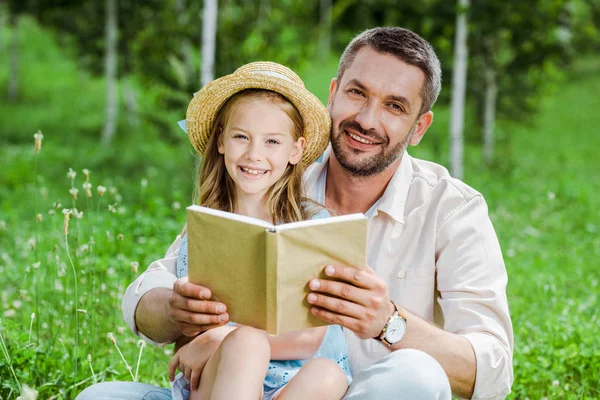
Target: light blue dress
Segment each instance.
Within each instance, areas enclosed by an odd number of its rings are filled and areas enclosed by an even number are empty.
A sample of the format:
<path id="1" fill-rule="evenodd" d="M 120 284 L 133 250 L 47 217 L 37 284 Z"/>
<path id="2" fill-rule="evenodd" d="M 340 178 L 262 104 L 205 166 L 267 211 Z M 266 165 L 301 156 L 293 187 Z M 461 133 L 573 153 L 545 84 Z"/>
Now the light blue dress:
<path id="1" fill-rule="evenodd" d="M 329 325 L 326 334 L 320 347 L 313 358 L 327 358 L 336 362 L 344 372 L 350 385 L 352 380 L 347 357 L 348 351 L 347 346 L 342 328 L 338 325 Z M 308 360 L 278 360 L 276 361 L 271 361 L 263 384 L 264 388 L 265 400 L 270 398 L 296 375 L 300 369 Z M 186 234 L 182 239 L 177 265 L 176 272 L 178 278 L 184 277 L 188 275 L 188 267 L 187 263 L 188 255 L 188 240 Z M 326 210 L 322 210 L 311 219 L 317 219 L 330 217 L 330 215 Z"/>

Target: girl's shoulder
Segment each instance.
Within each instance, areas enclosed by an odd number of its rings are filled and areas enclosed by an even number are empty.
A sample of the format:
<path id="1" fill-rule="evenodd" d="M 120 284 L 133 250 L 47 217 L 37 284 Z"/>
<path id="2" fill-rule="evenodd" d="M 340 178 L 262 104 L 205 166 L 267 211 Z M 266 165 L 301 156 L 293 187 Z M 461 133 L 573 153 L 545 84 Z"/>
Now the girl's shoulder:
<path id="1" fill-rule="evenodd" d="M 329 210 L 322 205 L 310 199 L 306 198 L 302 201 L 302 206 L 307 219 L 321 219 L 330 217 L 334 214 L 332 210 Z"/>
<path id="2" fill-rule="evenodd" d="M 322 208 L 314 214 L 311 218 L 312 219 L 321 219 L 328 218 L 332 216 L 330 212 L 325 208 Z"/>

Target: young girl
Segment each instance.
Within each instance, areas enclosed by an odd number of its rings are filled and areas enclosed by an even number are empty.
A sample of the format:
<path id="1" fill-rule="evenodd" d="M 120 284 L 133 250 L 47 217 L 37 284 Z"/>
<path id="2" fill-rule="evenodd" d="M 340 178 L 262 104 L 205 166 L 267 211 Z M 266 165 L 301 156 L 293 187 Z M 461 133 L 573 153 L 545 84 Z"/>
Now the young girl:
<path id="1" fill-rule="evenodd" d="M 260 62 L 246 65 L 229 75 L 212 82 L 195 95 L 187 110 L 186 126 L 191 142 L 203 157 L 196 187 L 195 203 L 209 207 L 262 219 L 274 223 L 286 223 L 311 218 L 326 217 L 327 213 L 303 197 L 302 178 L 304 168 L 314 162 L 327 146 L 330 127 L 329 115 L 318 99 L 305 89 L 299 77 L 286 67 L 273 63 Z M 169 368 L 171 379 L 176 368 L 182 371 L 173 383 L 173 398 L 206 399 L 341 399 L 346 391 L 350 380 L 346 346 L 342 330 L 339 326 L 320 327 L 271 336 L 254 328 L 230 324 L 218 328 L 220 341 L 216 350 L 204 341 L 194 340 L 181 348 L 174 356 Z M 183 236 L 177 266 L 177 278 L 187 276 L 187 236 Z M 203 368 L 193 363 L 196 355 L 214 351 Z"/>

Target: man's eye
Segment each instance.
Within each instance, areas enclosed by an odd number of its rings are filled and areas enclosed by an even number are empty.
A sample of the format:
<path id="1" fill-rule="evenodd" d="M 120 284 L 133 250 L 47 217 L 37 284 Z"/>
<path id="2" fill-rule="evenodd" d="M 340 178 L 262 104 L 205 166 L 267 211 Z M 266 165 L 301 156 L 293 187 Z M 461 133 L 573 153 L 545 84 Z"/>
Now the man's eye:
<path id="1" fill-rule="evenodd" d="M 401 112 L 405 112 L 404 111 L 403 107 L 399 104 L 395 103 L 390 103 L 389 106 L 392 110 Z"/>
<path id="2" fill-rule="evenodd" d="M 352 88 L 348 90 L 349 93 L 354 95 L 363 96 L 364 96 L 364 94 L 361 90 L 354 88 Z"/>

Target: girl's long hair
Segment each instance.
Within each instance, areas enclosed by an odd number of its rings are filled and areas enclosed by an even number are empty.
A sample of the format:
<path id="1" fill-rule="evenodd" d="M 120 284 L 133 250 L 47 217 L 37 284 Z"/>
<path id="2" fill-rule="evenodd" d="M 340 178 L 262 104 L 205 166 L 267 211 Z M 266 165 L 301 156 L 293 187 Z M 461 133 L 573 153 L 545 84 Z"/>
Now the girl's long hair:
<path id="1" fill-rule="evenodd" d="M 262 89 L 249 89 L 240 92 L 231 97 L 218 112 L 213 124 L 206 151 L 200 166 L 194 193 L 194 203 L 199 205 L 233 213 L 237 212 L 236 207 L 236 187 L 226 169 L 223 155 L 218 152 L 218 145 L 236 104 L 242 99 L 250 98 L 260 101 L 266 101 L 277 105 L 289 116 L 293 123 L 293 138 L 295 142 L 303 136 L 304 126 L 302 118 L 296 107 L 287 99 L 278 93 Z M 304 169 L 301 161 L 294 165 L 288 164 L 284 173 L 279 179 L 267 192 L 267 206 L 274 223 L 286 223 L 309 219 L 319 211 L 318 204 L 304 197 L 302 180 Z"/>

